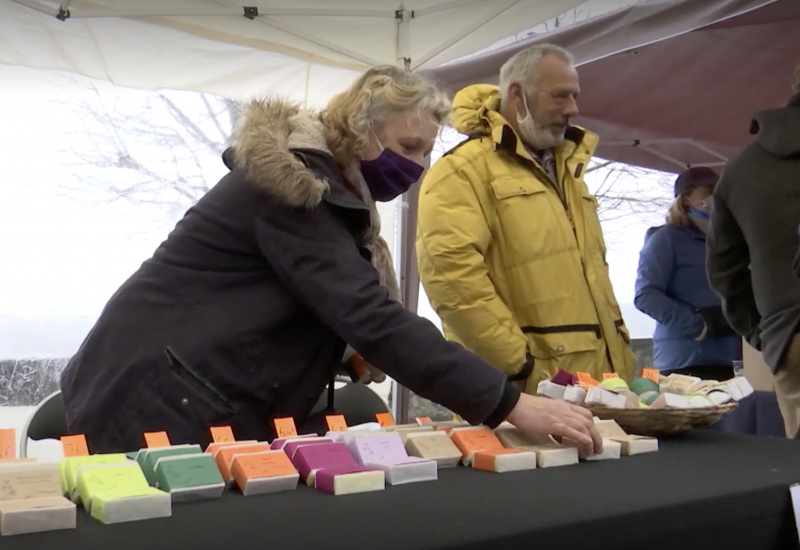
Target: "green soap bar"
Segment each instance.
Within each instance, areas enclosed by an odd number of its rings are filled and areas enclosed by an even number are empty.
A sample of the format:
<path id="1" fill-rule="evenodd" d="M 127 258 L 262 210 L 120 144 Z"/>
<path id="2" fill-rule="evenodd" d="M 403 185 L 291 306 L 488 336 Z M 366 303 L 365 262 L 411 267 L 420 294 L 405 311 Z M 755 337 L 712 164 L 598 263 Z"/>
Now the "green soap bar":
<path id="1" fill-rule="evenodd" d="M 660 394 L 659 392 L 655 391 L 647 391 L 640 394 L 639 393 L 639 397 L 640 401 L 646 405 L 651 405 Z"/>
<path id="2" fill-rule="evenodd" d="M 224 486 L 224 481 L 214 459 L 210 454 L 203 453 L 182 456 L 168 457 L 162 457 L 157 463 L 155 469 L 155 478 L 157 486 L 160 490 L 170 492 L 177 489 L 214 485 Z"/>
<path id="3" fill-rule="evenodd" d="M 643 393 L 652 391 L 659 392 L 659 384 L 652 380 L 648 378 L 635 378 L 629 386 L 630 390 L 639 395 L 643 394 Z"/>
<path id="4" fill-rule="evenodd" d="M 179 446 L 164 447 L 149 449 L 144 452 L 144 456 L 141 463 L 141 467 L 150 485 L 155 485 L 155 468 L 156 464 L 161 457 L 174 456 L 192 454 L 202 454 L 202 448 L 198 445 L 177 445 Z"/>

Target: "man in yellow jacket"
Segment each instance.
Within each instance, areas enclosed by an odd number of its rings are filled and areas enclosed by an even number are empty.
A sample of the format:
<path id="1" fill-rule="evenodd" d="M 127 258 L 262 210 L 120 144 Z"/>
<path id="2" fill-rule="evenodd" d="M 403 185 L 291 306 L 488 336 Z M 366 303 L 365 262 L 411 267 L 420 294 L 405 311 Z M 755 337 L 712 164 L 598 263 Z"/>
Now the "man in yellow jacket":
<path id="1" fill-rule="evenodd" d="M 454 98 L 452 121 L 454 128 L 469 138 L 443 156 L 428 172 L 421 187 L 416 244 L 421 279 L 430 302 L 442 320 L 447 337 L 465 346 L 516 380 L 525 381 L 526 393 L 536 393 L 536 385 L 560 368 L 573 373 L 585 372 L 598 379 L 610 371 L 629 381 L 635 369 L 635 359 L 609 277 L 605 246 L 597 211 L 597 203 L 582 180 L 597 143 L 597 135 L 568 123 L 577 114 L 578 78 L 570 53 L 554 45 L 537 45 L 517 53 L 500 69 L 500 86 L 474 85 L 461 90 Z"/>

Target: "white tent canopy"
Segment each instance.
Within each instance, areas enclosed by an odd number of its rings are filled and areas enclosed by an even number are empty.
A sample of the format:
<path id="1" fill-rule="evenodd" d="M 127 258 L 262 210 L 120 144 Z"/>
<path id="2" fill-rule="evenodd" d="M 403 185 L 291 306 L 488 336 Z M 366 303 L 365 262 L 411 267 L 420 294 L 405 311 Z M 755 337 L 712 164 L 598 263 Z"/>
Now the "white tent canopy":
<path id="1" fill-rule="evenodd" d="M 376 64 L 404 65 L 412 69 L 433 67 L 484 48 L 511 34 L 532 27 L 580 4 L 585 0 L 405 0 L 249 0 L 241 4 L 232 0 L 62 0 L 0 0 L 0 63 L 61 70 L 110 81 L 123 86 L 147 89 L 187 89 L 241 99 L 268 92 L 287 96 L 316 107 L 349 82 L 356 73 Z"/>

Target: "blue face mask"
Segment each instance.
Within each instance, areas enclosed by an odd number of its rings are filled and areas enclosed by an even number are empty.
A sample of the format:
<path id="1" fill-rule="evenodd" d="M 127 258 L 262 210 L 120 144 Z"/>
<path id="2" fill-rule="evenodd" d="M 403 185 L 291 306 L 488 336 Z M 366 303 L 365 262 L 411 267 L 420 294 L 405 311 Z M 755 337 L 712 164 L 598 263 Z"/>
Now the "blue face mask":
<path id="1" fill-rule="evenodd" d="M 707 211 L 696 208 L 689 208 L 688 213 L 702 219 L 706 219 L 706 220 L 710 219 L 710 215 Z"/>
<path id="2" fill-rule="evenodd" d="M 387 148 L 382 148 L 382 152 L 376 159 L 368 161 L 362 160 L 360 164 L 360 169 L 372 196 L 375 201 L 387 202 L 406 192 L 412 185 L 418 181 L 424 171 L 424 167 L 411 160 L 404 157 Z"/>

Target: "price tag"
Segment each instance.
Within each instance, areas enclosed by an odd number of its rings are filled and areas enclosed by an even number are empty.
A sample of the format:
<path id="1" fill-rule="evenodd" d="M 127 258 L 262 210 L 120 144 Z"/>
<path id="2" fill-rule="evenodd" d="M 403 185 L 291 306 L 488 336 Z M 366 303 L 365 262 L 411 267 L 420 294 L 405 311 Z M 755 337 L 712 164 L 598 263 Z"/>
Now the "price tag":
<path id="1" fill-rule="evenodd" d="M 376 419 L 381 427 L 387 427 L 394 426 L 395 424 L 394 420 L 391 413 L 376 413 Z"/>
<path id="2" fill-rule="evenodd" d="M 648 378 L 652 380 L 657 383 L 659 383 L 659 371 L 656 369 L 650 368 L 642 369 L 642 378 Z"/>
<path id="3" fill-rule="evenodd" d="M 345 418 L 343 415 L 327 415 L 326 418 L 326 422 L 330 431 L 336 432 L 345 431 L 347 430 L 347 426 Z"/>
<path id="4" fill-rule="evenodd" d="M 89 456 L 88 446 L 84 435 L 82 433 L 78 435 L 63 436 L 60 438 L 62 445 L 63 451 L 65 458 L 84 456 Z"/>
<path id="5" fill-rule="evenodd" d="M 276 431 L 277 437 L 280 438 L 293 437 L 298 435 L 295 424 L 292 418 L 274 418 L 274 424 Z"/>
<path id="6" fill-rule="evenodd" d="M 585 372 L 577 372 L 578 381 L 585 385 L 590 387 L 597 386 L 598 382 L 594 380 L 592 376 Z"/>
<path id="7" fill-rule="evenodd" d="M 0 429 L 0 460 L 7 459 L 16 459 L 16 434 L 14 429 Z"/>
<path id="8" fill-rule="evenodd" d="M 619 378 L 619 375 L 616 373 L 603 373 L 603 378 L 604 380 L 614 378 Z"/>
<path id="9" fill-rule="evenodd" d="M 232 430 L 230 426 L 220 426 L 218 427 L 213 427 L 210 429 L 212 437 L 213 442 L 234 442 L 235 440 Z"/>
<path id="10" fill-rule="evenodd" d="M 164 430 L 159 432 L 150 432 L 143 434 L 148 448 L 167 447 L 171 446 L 167 433 Z"/>

